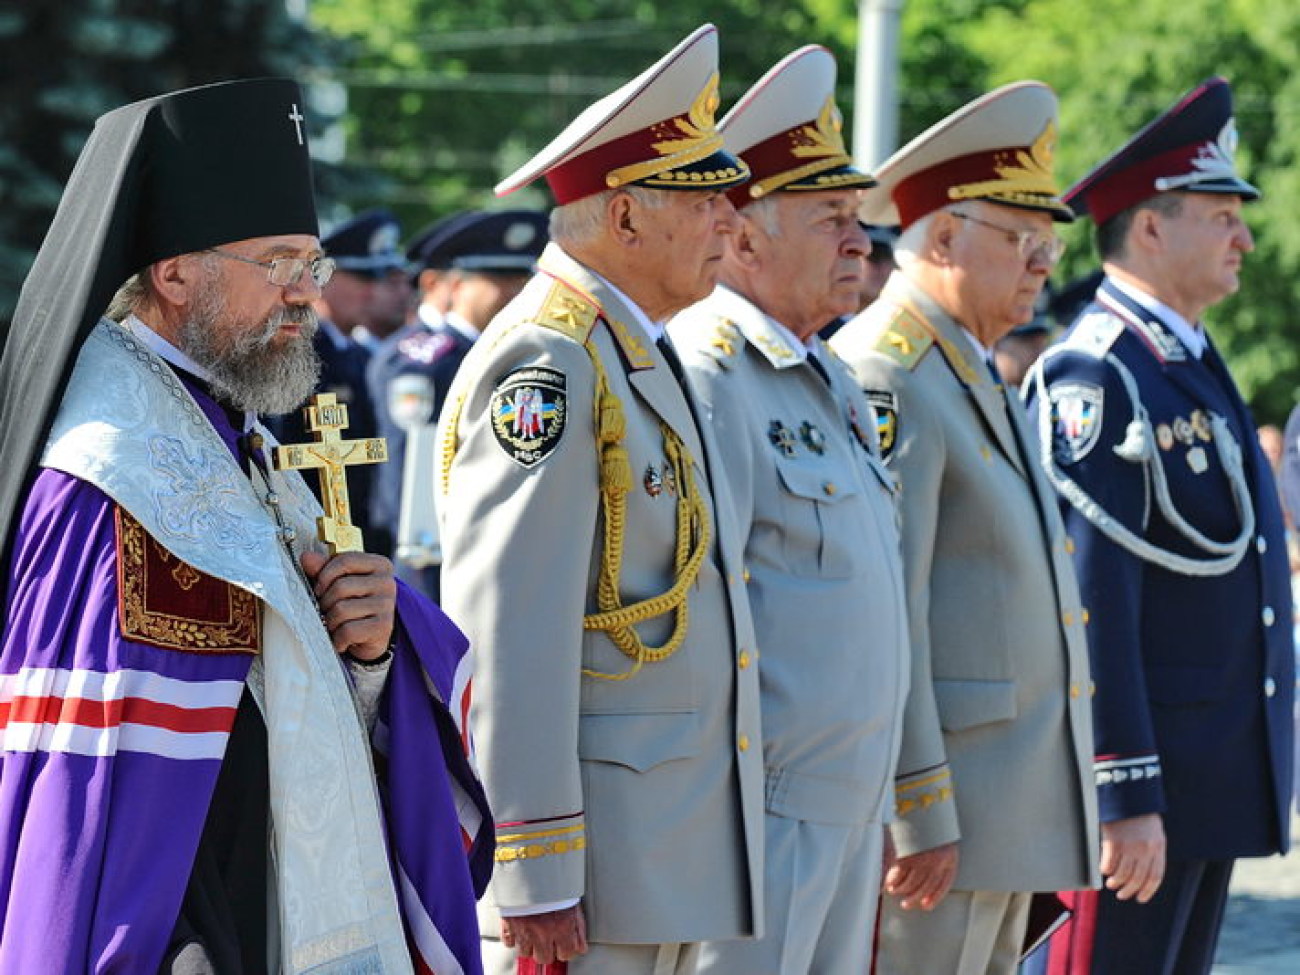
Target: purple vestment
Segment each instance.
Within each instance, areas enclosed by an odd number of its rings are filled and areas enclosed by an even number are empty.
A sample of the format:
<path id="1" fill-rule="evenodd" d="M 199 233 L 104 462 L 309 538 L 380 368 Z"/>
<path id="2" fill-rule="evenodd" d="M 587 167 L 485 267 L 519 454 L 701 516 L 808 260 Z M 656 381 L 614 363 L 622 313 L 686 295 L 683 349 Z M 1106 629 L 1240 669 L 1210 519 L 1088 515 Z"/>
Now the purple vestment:
<path id="1" fill-rule="evenodd" d="M 59 471 L 43 470 L 29 494 L 14 536 L 0 657 L 0 975 L 26 975 L 37 971 L 149 973 L 156 972 L 174 925 L 252 657 L 245 654 L 203 654 L 161 649 L 124 638 L 119 625 L 115 503 L 96 488 Z M 469 760 L 463 721 L 468 695 L 466 640 L 435 606 L 399 586 L 396 650 L 374 737 L 393 873 L 416 972 L 480 974 L 476 903 L 491 867 L 491 819 Z M 233 451 L 237 433 L 211 398 L 190 387 L 205 414 Z"/>

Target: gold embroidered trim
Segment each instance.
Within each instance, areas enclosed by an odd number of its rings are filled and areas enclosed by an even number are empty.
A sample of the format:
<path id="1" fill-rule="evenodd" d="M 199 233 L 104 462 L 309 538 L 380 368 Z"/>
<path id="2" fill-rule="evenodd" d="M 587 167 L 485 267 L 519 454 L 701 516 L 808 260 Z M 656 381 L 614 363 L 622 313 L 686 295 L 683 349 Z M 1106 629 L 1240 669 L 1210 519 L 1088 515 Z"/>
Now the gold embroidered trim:
<path id="1" fill-rule="evenodd" d="M 1056 124 L 1050 120 L 1041 134 L 1028 149 L 1009 150 L 998 155 L 993 168 L 1000 178 L 956 186 L 949 189 L 948 196 L 955 200 L 995 196 L 1010 201 L 1038 205 L 1046 204 L 1060 207 L 1059 190 L 1053 174 L 1053 160 L 1056 142 Z"/>
<path id="2" fill-rule="evenodd" d="M 123 638 L 168 650 L 208 654 L 260 653 L 261 643 L 261 616 L 258 601 L 252 594 L 228 582 L 209 576 L 178 558 L 150 536 L 129 512 L 118 506 L 116 513 L 120 627 Z M 218 608 L 218 618 L 205 620 L 177 612 L 163 612 L 157 603 L 170 603 L 166 590 L 173 585 L 188 596 L 201 582 L 215 595 L 210 603 Z"/>
<path id="3" fill-rule="evenodd" d="M 663 174 L 706 158 L 723 149 L 723 138 L 716 128 L 715 113 L 720 103 L 718 73 L 714 72 L 694 100 L 685 118 L 678 117 L 658 124 L 654 133 L 661 138 L 651 146 L 660 156 L 654 159 L 633 164 L 613 170 L 606 175 L 606 185 L 613 188 Z"/>
<path id="4" fill-rule="evenodd" d="M 536 859 L 548 856 L 580 851 L 586 848 L 586 837 L 580 836 L 571 841 L 561 840 L 543 843 L 531 843 L 526 845 L 513 847 L 498 847 L 495 851 L 495 862 L 500 863 L 507 863 L 523 860 Z"/>

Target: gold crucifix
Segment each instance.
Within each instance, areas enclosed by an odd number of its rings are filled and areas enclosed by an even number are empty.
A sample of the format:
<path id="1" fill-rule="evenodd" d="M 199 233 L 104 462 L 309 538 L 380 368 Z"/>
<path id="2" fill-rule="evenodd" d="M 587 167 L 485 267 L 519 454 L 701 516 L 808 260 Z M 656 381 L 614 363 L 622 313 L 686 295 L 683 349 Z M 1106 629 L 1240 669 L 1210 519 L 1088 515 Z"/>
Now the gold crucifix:
<path id="1" fill-rule="evenodd" d="M 275 447 L 273 462 L 276 469 L 316 469 L 319 475 L 324 516 L 317 519 L 319 538 L 326 543 L 331 556 L 347 551 L 364 551 L 361 531 L 352 523 L 346 476 L 346 466 L 386 462 L 388 458 L 385 438 L 342 440 L 340 431 L 349 426 L 347 405 L 338 403 L 335 394 L 323 393 L 313 396 L 303 411 L 307 427 L 315 436 L 314 443 L 286 445 Z"/>

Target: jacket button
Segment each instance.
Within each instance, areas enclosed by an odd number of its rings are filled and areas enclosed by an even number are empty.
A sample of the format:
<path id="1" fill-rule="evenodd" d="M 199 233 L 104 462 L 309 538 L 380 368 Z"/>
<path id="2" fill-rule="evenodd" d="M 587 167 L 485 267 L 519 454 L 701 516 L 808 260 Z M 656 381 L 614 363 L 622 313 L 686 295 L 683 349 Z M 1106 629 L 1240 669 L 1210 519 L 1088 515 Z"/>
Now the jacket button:
<path id="1" fill-rule="evenodd" d="M 1263 688 L 1265 696 L 1271 698 L 1275 696 L 1277 688 L 1275 680 L 1271 676 L 1265 678 Z"/>
<path id="2" fill-rule="evenodd" d="M 1262 534 L 1256 537 L 1256 547 L 1258 553 L 1263 554 L 1267 551 L 1268 546 L 1266 538 Z"/>
<path id="3" fill-rule="evenodd" d="M 1066 611 L 1062 613 L 1062 622 L 1067 626 L 1072 625 L 1074 617 L 1070 611 Z"/>
<path id="4" fill-rule="evenodd" d="M 738 656 L 738 665 L 741 670 L 745 670 L 749 667 L 751 660 L 749 653 L 743 649 Z"/>
<path id="5" fill-rule="evenodd" d="M 1070 555 L 1074 554 L 1076 547 L 1075 543 L 1072 537 L 1067 535 L 1064 540 L 1064 549 L 1065 553 Z"/>
<path id="6" fill-rule="evenodd" d="M 1079 685 L 1076 683 L 1071 683 L 1069 691 L 1070 697 L 1073 699 L 1077 699 L 1081 693 Z"/>
<path id="7" fill-rule="evenodd" d="M 823 483 L 823 491 L 828 496 L 834 496 L 837 490 L 836 485 L 832 482 L 828 481 Z"/>
<path id="8" fill-rule="evenodd" d="M 751 574 L 749 569 L 745 568 L 742 572 L 742 578 L 744 582 L 748 583 L 751 578 Z"/>
<path id="9" fill-rule="evenodd" d="M 1275 621 L 1275 612 L 1271 606 L 1265 606 L 1262 611 L 1262 621 L 1266 627 L 1271 627 Z"/>
<path id="10" fill-rule="evenodd" d="M 739 737 L 737 743 L 738 747 L 741 752 L 747 752 L 750 746 L 750 741 L 747 735 L 741 735 Z"/>

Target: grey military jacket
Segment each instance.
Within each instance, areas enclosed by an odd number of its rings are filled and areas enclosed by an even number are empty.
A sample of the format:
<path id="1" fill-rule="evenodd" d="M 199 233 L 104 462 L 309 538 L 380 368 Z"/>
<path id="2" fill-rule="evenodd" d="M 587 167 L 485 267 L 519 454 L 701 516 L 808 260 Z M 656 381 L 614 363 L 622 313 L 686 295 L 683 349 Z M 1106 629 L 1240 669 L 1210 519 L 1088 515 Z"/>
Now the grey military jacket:
<path id="1" fill-rule="evenodd" d="M 853 825 L 880 820 L 894 809 L 893 782 L 908 675 L 905 609 L 894 480 L 878 456 L 871 410 L 846 368 L 816 339 L 816 353 L 828 379 L 821 378 L 794 338 L 743 297 L 721 286 L 709 298 L 675 317 L 668 330 L 716 438 L 730 488 L 730 500 L 746 540 L 745 557 L 759 646 L 768 812 L 814 822 Z"/>
<path id="2" fill-rule="evenodd" d="M 488 328 L 466 358 L 449 392 L 438 435 L 443 608 L 468 634 L 476 660 L 472 716 L 478 763 L 497 821 L 497 864 L 483 917 L 487 931 L 495 929 L 494 905 L 515 910 L 581 898 L 592 941 L 617 943 L 691 942 L 757 934 L 762 915 L 762 762 L 753 630 L 742 574 L 742 548 L 727 508 L 713 504 L 726 495 L 710 432 L 698 430 L 683 391 L 633 313 L 608 285 L 551 244 L 542 255 L 537 276 Z M 638 622 L 633 628 L 650 648 L 662 646 L 677 622 L 685 622 L 685 638 L 667 658 L 637 664 L 614 644 L 608 632 L 584 628 L 600 607 L 599 586 L 615 539 L 614 589 L 626 607 L 671 591 L 682 575 L 677 545 L 686 479 L 693 482 L 708 524 L 707 550 L 681 609 Z M 612 525 L 601 495 L 624 470 L 623 509 Z M 672 463 L 670 442 L 685 447 L 684 465 Z M 622 433 L 598 450 L 597 429 Z M 701 542 L 693 528 L 684 548 Z"/>
<path id="3" fill-rule="evenodd" d="M 1019 891 L 1074 889 L 1096 885 L 1099 844 L 1095 790 L 1092 783 L 1092 739 L 1088 661 L 1083 630 L 1086 620 L 1053 492 L 1036 465 L 1026 463 L 1026 422 L 1020 406 L 993 377 L 960 326 L 901 272 L 894 272 L 879 300 L 844 327 L 831 341 L 878 411 L 886 457 L 900 479 L 903 545 L 912 650 L 912 675 L 897 783 L 899 817 L 892 830 L 900 856 L 961 839 L 957 889 Z"/>

